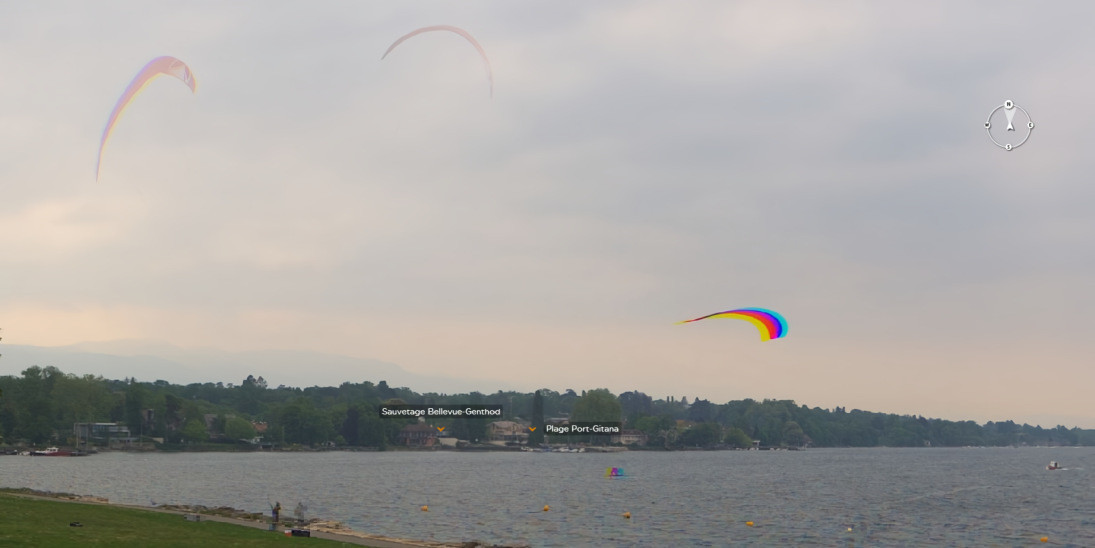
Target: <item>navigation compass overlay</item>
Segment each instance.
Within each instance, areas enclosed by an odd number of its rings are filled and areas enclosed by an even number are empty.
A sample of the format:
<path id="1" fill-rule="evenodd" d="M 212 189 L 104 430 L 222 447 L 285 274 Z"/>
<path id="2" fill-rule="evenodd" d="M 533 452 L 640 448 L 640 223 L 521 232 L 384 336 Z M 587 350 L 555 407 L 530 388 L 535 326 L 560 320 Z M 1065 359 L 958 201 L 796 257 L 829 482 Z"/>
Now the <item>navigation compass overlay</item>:
<path id="1" fill-rule="evenodd" d="M 1015 103 L 1009 99 L 1002 104 L 994 108 L 989 114 L 984 126 L 989 137 L 995 145 L 1008 151 L 1010 151 L 1024 144 L 1029 138 L 1034 127 L 1034 123 L 1027 110 Z M 999 139 L 993 135 L 993 117 L 997 115 L 1002 110 L 1006 121 L 1006 126 L 1005 135 L 1015 131 L 1016 135 L 1023 134 L 1021 139 L 1017 144 L 1012 144 L 1009 140 L 1002 137 Z M 1020 123 L 1020 127 L 1025 129 L 1025 131 L 1017 131 L 1015 125 L 1015 117 L 1020 111 L 1026 120 L 1025 124 Z M 1004 140 L 1008 142 L 1000 142 Z"/>

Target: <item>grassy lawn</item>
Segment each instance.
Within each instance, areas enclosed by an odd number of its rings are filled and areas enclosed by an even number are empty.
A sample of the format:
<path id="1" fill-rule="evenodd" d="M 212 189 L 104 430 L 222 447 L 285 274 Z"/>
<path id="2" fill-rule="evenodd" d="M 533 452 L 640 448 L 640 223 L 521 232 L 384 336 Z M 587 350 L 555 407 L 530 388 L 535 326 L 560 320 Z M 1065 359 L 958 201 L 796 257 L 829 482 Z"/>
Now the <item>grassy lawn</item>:
<path id="1" fill-rule="evenodd" d="M 203 545 L 210 548 L 224 546 L 287 546 L 291 544 L 321 547 L 353 545 L 313 538 L 287 537 L 283 534 L 242 526 L 211 521 L 189 522 L 180 515 L 94 504 L 84 504 L 24 498 L 0 493 L 0 546 L 68 547 L 99 546 L 150 546 L 163 547 Z M 71 527 L 70 522 L 80 522 L 83 527 Z"/>

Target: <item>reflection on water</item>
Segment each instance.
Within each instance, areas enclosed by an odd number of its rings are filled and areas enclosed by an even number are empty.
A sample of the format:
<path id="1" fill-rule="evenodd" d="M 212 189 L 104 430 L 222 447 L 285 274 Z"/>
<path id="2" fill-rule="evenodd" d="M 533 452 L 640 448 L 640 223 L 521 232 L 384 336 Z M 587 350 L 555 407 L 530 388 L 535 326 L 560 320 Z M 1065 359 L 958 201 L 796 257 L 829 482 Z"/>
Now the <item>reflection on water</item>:
<path id="1" fill-rule="evenodd" d="M 0 457 L 0 485 L 109 497 L 112 502 L 132 504 L 200 504 L 266 512 L 275 500 L 290 509 L 304 501 L 309 515 L 338 520 L 358 530 L 383 535 L 448 541 L 471 540 L 539 546 L 607 545 L 630 546 L 722 546 L 730 543 L 852 545 L 1025 545 L 1045 535 L 1060 545 L 1095 546 L 1095 448 L 1003 448 L 999 449 L 857 449 L 792 452 L 637 452 L 606 454 L 403 452 L 104 454 L 83 458 Z M 603 478 L 606 467 L 625 467 L 628 478 Z M 1044 466 L 1053 459 L 1071 469 L 1050 472 Z"/>

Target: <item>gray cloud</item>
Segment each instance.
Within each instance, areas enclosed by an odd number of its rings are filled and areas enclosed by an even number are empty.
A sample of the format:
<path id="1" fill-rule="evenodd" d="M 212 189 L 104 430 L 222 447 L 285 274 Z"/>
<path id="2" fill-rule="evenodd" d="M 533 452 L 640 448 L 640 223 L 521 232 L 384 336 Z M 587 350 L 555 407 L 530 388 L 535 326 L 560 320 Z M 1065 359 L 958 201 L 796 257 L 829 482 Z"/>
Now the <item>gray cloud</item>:
<path id="1" fill-rule="evenodd" d="M 492 329 L 533 345 L 577 386 L 602 380 L 616 366 L 580 363 L 575 348 L 601 363 L 623 363 L 632 387 L 694 388 L 666 365 L 685 353 L 678 332 L 645 331 L 648 327 L 737 306 L 772 306 L 792 318 L 793 336 L 775 358 L 781 379 L 752 378 L 756 391 L 841 406 L 870 402 L 887 383 L 817 392 L 818 381 L 789 380 L 822 362 L 851 375 L 878 374 L 879 361 L 898 360 L 893 369 L 983 369 L 991 361 L 1010 374 L 1023 366 L 1005 359 L 1052 347 L 1060 368 L 1080 376 L 1092 346 L 1081 334 L 1089 330 L 1093 272 L 1089 132 L 1089 5 L 933 4 L 886 6 L 699 2 L 681 6 L 650 2 L 451 5 L 440 4 L 267 6 L 259 3 L 154 5 L 121 2 L 59 10 L 26 5 L 4 6 L 0 19 L 0 65 L 9 84 L 0 89 L 0 177 L 6 193 L 0 208 L 0 238 L 0 323 L 17 342 L 50 346 L 86 341 L 93 317 L 98 338 L 145 337 L 173 342 L 173 332 L 202 333 L 212 346 L 260 351 L 291 340 L 290 348 L 380 358 L 415 372 L 459 365 L 475 378 L 495 376 L 516 355 L 490 346 Z M 152 84 L 127 111 L 106 152 L 103 181 L 92 180 L 99 131 L 125 83 L 149 57 L 172 54 L 189 62 L 199 82 L 197 95 L 167 79 Z M 1038 125 L 1029 143 L 1010 154 L 990 145 L 980 124 L 1005 97 L 1029 107 Z M 456 37 L 423 35 L 382 62 L 378 57 L 395 38 L 420 25 L 461 24 L 478 37 L 492 57 L 496 94 L 491 100 L 478 55 Z M 723 361 L 726 345 L 689 331 L 687 355 L 699 363 Z M 1006 405 L 985 400 L 971 408 L 939 403 L 937 413 L 1007 414 Z M 1038 415 L 1082 416 L 1075 402 L 1046 396 Z M 627 328 L 646 338 L 644 355 L 628 355 Z M 915 394 L 893 394 L 895 408 L 915 412 Z M 1022 382 L 995 389 L 1019 398 Z M 729 387 L 708 397 L 749 396 Z M 284 335 L 311 324 L 304 338 Z M 430 354 L 415 337 L 437 345 Z"/>

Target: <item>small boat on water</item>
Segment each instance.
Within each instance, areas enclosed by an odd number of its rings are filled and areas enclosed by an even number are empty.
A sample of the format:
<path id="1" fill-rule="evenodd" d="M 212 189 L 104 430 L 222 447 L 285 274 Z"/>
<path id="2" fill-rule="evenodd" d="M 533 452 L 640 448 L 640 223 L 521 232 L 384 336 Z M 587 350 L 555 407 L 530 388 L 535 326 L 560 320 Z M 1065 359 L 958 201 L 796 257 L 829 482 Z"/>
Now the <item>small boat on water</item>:
<path id="1" fill-rule="evenodd" d="M 1046 467 L 1047 470 L 1059 470 L 1064 468 L 1062 467 L 1061 467 L 1057 461 L 1051 461 Z"/>
<path id="2" fill-rule="evenodd" d="M 49 447 L 44 450 L 30 452 L 30 456 L 84 456 L 88 454 L 79 450 L 69 451 L 60 449 L 56 447 Z"/>

